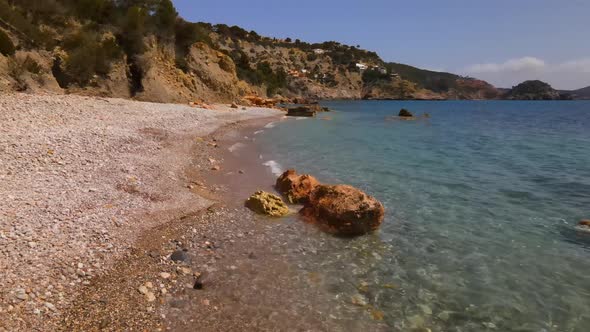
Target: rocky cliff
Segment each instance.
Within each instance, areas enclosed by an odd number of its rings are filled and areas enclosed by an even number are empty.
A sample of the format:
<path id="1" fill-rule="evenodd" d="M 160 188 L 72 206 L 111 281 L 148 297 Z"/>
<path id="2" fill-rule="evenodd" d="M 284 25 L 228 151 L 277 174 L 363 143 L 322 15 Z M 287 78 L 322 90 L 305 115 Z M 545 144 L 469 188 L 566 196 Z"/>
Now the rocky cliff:
<path id="1" fill-rule="evenodd" d="M 48 2 L 0 0 L 0 91 L 44 91 L 132 98 L 148 101 L 185 103 L 192 101 L 227 102 L 240 101 L 244 95 L 313 99 L 491 99 L 502 97 L 498 90 L 486 82 L 449 73 L 431 71 L 397 63 L 386 63 L 374 52 L 334 42 L 312 44 L 296 40 L 264 37 L 236 26 L 186 22 L 179 17 L 170 0 L 57 0 Z M 511 94 L 511 99 L 529 95 Z"/>

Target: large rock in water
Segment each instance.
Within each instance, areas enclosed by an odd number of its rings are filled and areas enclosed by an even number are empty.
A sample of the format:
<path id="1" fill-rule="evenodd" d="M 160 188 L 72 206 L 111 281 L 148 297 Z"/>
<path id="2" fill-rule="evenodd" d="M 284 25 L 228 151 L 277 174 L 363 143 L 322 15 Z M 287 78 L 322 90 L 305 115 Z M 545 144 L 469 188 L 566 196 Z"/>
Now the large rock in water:
<path id="1" fill-rule="evenodd" d="M 378 229 L 382 222 L 384 217 L 384 207 L 378 200 L 351 186 L 345 185 L 318 185 L 313 191 L 310 196 L 309 201 L 304 207 L 301 212 L 307 219 L 317 224 L 326 231 L 339 235 L 348 236 L 353 236 L 365 234 Z"/>
<path id="2" fill-rule="evenodd" d="M 317 109 L 314 108 L 309 106 L 298 106 L 300 107 L 289 108 L 287 111 L 287 116 L 306 117 L 313 117 L 317 114 Z"/>
<path id="3" fill-rule="evenodd" d="M 309 197 L 312 191 L 320 182 L 314 177 L 308 174 L 298 175 L 295 170 L 287 170 L 276 180 L 276 189 L 287 198 L 288 202 L 293 204 L 298 203 L 305 203 L 309 201 Z"/>
<path id="4" fill-rule="evenodd" d="M 287 205 L 283 202 L 281 198 L 275 195 L 262 191 L 258 191 L 253 195 L 246 201 L 245 206 L 258 213 L 267 215 L 275 217 L 280 217 L 285 215 L 289 213 L 289 209 Z"/>
<path id="5" fill-rule="evenodd" d="M 399 113 L 398 116 L 401 117 L 413 117 L 413 114 L 406 109 L 404 108 L 402 108 Z"/>

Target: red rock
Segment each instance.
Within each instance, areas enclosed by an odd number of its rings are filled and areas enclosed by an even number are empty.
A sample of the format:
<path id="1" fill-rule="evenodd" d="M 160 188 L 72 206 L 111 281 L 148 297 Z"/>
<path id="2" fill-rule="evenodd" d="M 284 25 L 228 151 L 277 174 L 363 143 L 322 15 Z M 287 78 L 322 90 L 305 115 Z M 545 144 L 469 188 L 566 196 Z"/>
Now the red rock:
<path id="1" fill-rule="evenodd" d="M 303 203 L 307 202 L 312 191 L 320 182 L 314 177 L 308 174 L 302 175 L 298 175 L 295 170 L 287 170 L 276 180 L 276 188 L 281 194 L 285 196 L 290 203 Z"/>
<path id="2" fill-rule="evenodd" d="M 365 234 L 378 229 L 382 222 L 384 217 L 384 207 L 378 200 L 351 186 L 345 185 L 317 185 L 310 195 L 309 201 L 300 212 L 308 221 L 318 224 L 324 230 L 338 235 L 349 236 L 353 236 Z"/>

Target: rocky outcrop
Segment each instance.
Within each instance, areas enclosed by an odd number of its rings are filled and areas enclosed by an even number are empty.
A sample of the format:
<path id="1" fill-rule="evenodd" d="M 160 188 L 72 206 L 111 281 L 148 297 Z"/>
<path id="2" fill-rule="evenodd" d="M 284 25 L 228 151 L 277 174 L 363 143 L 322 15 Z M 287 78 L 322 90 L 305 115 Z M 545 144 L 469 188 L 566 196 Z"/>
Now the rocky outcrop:
<path id="1" fill-rule="evenodd" d="M 234 63 L 228 56 L 214 49 L 203 43 L 197 43 L 192 46 L 185 58 L 186 66 L 184 71 L 178 68 L 173 60 L 175 56 L 175 50 L 158 44 L 154 39 L 148 43 L 153 46 L 141 58 L 142 67 L 145 72 L 141 80 L 142 88 L 136 97 L 141 100 L 163 102 L 187 103 L 196 100 L 205 100 L 211 102 L 232 102 L 248 91 L 247 85 L 242 81 L 238 80 Z"/>
<path id="2" fill-rule="evenodd" d="M 321 105 L 315 104 L 311 104 L 309 105 L 305 105 L 294 107 L 288 108 L 287 111 L 287 116 L 306 117 L 313 117 L 319 112 L 329 112 L 330 110 L 329 108 L 320 106 Z"/>
<path id="3" fill-rule="evenodd" d="M 39 92 L 51 92 L 60 93 L 62 91 L 51 72 L 52 56 L 50 52 L 44 51 L 22 51 L 18 50 L 13 56 L 9 57 L 0 56 L 0 91 L 25 91 L 34 93 Z"/>
<path id="4" fill-rule="evenodd" d="M 382 222 L 384 217 L 384 207 L 378 200 L 351 186 L 345 185 L 318 185 L 312 192 L 308 202 L 300 212 L 309 221 L 315 223 L 328 232 L 344 236 L 355 236 L 365 234 L 378 229 Z"/>
<path id="5" fill-rule="evenodd" d="M 246 202 L 245 206 L 257 213 L 266 215 L 274 217 L 279 217 L 287 215 L 289 213 L 289 209 L 287 205 L 283 202 L 281 198 L 275 195 L 262 191 L 258 191 L 250 197 Z"/>
<path id="6" fill-rule="evenodd" d="M 414 115 L 406 109 L 404 108 L 402 108 L 399 113 L 398 116 L 401 117 L 413 117 Z"/>
<path id="7" fill-rule="evenodd" d="M 586 219 L 582 220 L 577 224 L 580 226 L 585 227 L 589 227 L 590 229 L 590 220 Z"/>
<path id="8" fill-rule="evenodd" d="M 291 203 L 305 203 L 309 201 L 309 198 L 314 188 L 320 184 L 316 178 L 308 174 L 298 175 L 295 170 L 287 170 L 276 180 L 276 189 Z"/>
<path id="9" fill-rule="evenodd" d="M 311 107 L 307 106 L 299 106 L 297 107 L 289 108 L 287 111 L 287 116 L 304 117 L 313 117 L 317 114 L 317 110 Z"/>

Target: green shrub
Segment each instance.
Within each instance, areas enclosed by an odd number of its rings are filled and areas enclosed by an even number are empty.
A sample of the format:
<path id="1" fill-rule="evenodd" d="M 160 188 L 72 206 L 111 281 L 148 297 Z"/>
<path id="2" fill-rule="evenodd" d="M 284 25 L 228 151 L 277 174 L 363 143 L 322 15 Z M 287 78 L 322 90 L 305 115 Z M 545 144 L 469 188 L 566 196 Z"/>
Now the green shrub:
<path id="1" fill-rule="evenodd" d="M 8 35 L 2 30 L 0 30 L 0 53 L 6 56 L 14 55 L 14 54 L 16 50 L 14 45 Z"/>
<path id="2" fill-rule="evenodd" d="M 64 47 L 68 52 L 68 57 L 65 63 L 65 73 L 70 83 L 76 83 L 81 86 L 85 85 L 92 79 L 94 75 L 105 76 L 110 72 L 112 62 L 121 58 L 123 52 L 113 37 L 102 39 L 99 35 L 91 31 L 82 31 L 80 33 L 70 36 L 64 40 Z"/>
<path id="3" fill-rule="evenodd" d="M 181 19 L 176 21 L 175 28 L 175 42 L 177 49 L 186 54 L 192 45 L 198 42 L 202 42 L 212 47 L 214 44 L 210 36 L 209 35 L 209 31 L 203 24 L 187 22 Z"/>
<path id="4" fill-rule="evenodd" d="M 128 9 L 125 18 L 123 19 L 122 26 L 123 33 L 120 39 L 123 47 L 128 56 L 131 57 L 144 53 L 145 47 L 143 40 L 143 38 L 146 32 L 146 22 L 149 15 L 147 9 L 137 6 L 133 6 Z"/>

